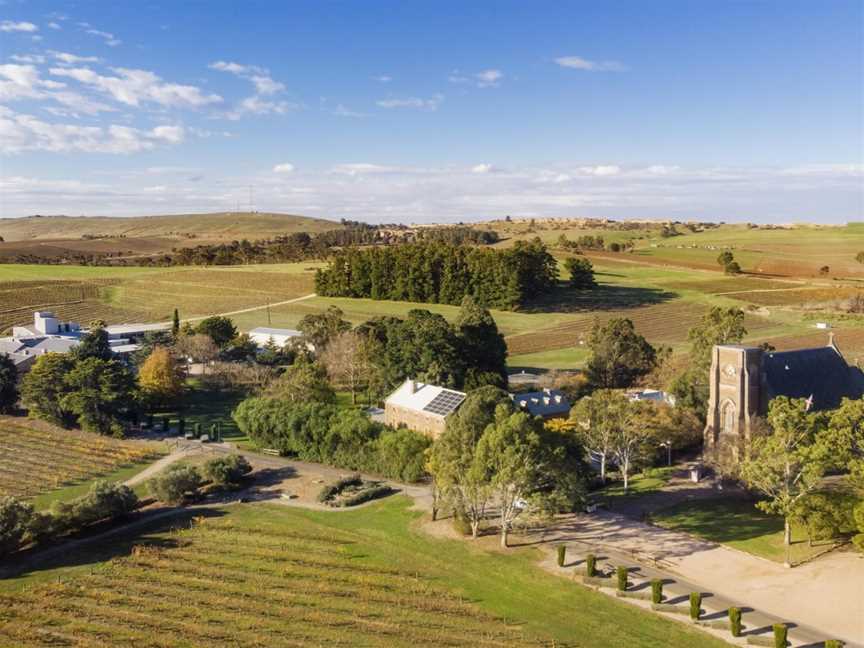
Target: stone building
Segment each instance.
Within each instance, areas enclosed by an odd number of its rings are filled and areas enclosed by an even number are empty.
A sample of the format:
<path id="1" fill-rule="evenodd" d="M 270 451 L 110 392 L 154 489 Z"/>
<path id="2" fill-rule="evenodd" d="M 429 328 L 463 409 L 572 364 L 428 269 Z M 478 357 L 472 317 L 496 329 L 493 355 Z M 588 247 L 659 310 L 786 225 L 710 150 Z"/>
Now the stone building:
<path id="1" fill-rule="evenodd" d="M 428 435 L 436 439 L 445 429 L 447 417 L 458 409 L 466 397 L 466 393 L 408 379 L 386 398 L 384 412 L 384 423 L 393 427 L 405 427 Z"/>
<path id="2" fill-rule="evenodd" d="M 858 367 L 850 366 L 839 351 L 831 334 L 827 347 L 822 347 L 780 352 L 765 351 L 761 348 L 736 345 L 714 346 L 709 381 L 710 395 L 704 439 L 705 459 L 716 460 L 721 452 L 727 452 L 733 461 L 738 460 L 749 442 L 756 418 L 765 416 L 770 401 L 777 396 L 808 399 L 812 410 L 830 410 L 839 406 L 843 398 L 861 398 L 864 393 L 864 374 Z"/>

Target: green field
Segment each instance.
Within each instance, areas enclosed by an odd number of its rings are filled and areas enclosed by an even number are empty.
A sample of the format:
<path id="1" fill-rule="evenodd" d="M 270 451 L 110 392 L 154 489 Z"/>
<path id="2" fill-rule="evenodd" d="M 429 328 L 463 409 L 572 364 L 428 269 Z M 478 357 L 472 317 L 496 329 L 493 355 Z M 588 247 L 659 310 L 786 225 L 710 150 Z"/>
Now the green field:
<path id="1" fill-rule="evenodd" d="M 495 646 L 678 647 L 727 645 L 691 628 L 638 609 L 541 570 L 536 564 L 540 552 L 529 548 L 502 553 L 483 550 L 466 541 L 435 539 L 413 528 L 420 514 L 409 510 L 409 499 L 398 497 L 352 512 L 313 512 L 273 505 L 236 506 L 199 511 L 199 522 L 179 533 L 163 530 L 93 548 L 93 554 L 81 549 L 31 573 L 0 581 L 0 642 L 18 646 L 75 645 L 197 646 L 225 645 L 248 646 Z"/>
<path id="2" fill-rule="evenodd" d="M 686 502 L 652 513 L 652 522 L 667 528 L 684 532 L 774 561 L 783 562 L 785 558 L 785 550 L 783 542 L 783 521 L 780 517 L 767 514 L 756 508 L 752 501 L 731 497 Z M 809 546 L 804 530 L 793 523 L 792 533 L 791 558 L 794 564 L 825 550 L 826 545 Z"/>
<path id="3" fill-rule="evenodd" d="M 864 267 L 854 262 L 848 267 L 833 259 L 852 258 L 857 247 L 864 247 L 864 226 L 828 227 L 791 230 L 749 229 L 743 226 L 724 226 L 704 232 L 662 239 L 655 230 L 613 231 L 589 230 L 607 239 L 634 238 L 638 244 L 635 253 L 588 253 L 595 266 L 598 289 L 578 292 L 565 286 L 518 311 L 492 311 L 500 330 L 506 335 L 513 368 L 580 369 L 586 360 L 585 343 L 594 323 L 614 317 L 628 317 L 652 344 L 670 346 L 676 353 L 687 350 L 686 333 L 712 305 L 744 308 L 749 334 L 745 341 L 756 344 L 767 341 L 782 349 L 824 344 L 828 337 L 814 328 L 816 321 L 832 321 L 839 345 L 850 359 L 864 356 L 864 318 L 842 314 L 840 302 L 864 291 L 864 284 L 853 279 L 785 277 L 768 272 L 732 277 L 723 276 L 715 261 L 719 247 L 732 244 L 745 262 L 748 254 L 806 264 L 817 257 L 852 276 Z M 288 304 L 278 304 L 314 293 L 314 273 L 320 262 L 299 263 L 229 267 L 118 268 L 0 265 L 0 329 L 30 321 L 34 308 L 51 308 L 61 317 L 85 323 L 97 317 L 112 323 L 131 321 L 167 321 L 176 307 L 184 319 L 228 312 L 242 331 L 261 326 L 295 328 L 303 316 L 337 305 L 355 325 L 377 316 L 404 316 L 411 308 L 426 308 L 453 320 L 459 308 L 451 305 L 314 297 Z M 590 231 L 551 227 L 534 232 L 552 243 L 563 232 L 571 238 Z M 513 237 L 526 237 L 524 224 L 513 224 Z"/>

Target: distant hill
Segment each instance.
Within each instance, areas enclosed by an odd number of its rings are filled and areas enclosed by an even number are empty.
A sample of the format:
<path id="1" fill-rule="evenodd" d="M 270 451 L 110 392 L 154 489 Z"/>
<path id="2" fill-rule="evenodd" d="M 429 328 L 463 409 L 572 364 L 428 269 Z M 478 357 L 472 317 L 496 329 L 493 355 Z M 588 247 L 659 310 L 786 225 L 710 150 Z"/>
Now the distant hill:
<path id="1" fill-rule="evenodd" d="M 10 219 L 0 219 L 0 234 L 7 242 L 35 240 L 71 240 L 94 236 L 124 237 L 128 239 L 149 238 L 180 239 L 207 242 L 247 238 L 252 239 L 269 238 L 277 235 L 304 231 L 312 233 L 341 228 L 340 222 L 287 214 L 265 213 L 224 212 L 219 213 L 167 215 L 134 217 L 108 217 L 34 216 Z"/>

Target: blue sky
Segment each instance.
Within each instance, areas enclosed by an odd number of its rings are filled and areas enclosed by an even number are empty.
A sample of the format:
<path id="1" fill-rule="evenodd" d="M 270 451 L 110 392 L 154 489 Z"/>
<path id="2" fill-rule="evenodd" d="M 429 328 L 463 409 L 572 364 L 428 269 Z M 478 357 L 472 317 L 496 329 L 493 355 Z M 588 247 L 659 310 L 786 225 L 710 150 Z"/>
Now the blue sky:
<path id="1" fill-rule="evenodd" d="M 453 2 L 299 2 L 53 3 L 6 0 L 0 7 L 0 216 L 46 213 L 123 215 L 249 209 L 250 185 L 255 209 L 382 222 L 459 221 L 508 215 L 841 222 L 864 218 L 864 80 L 861 2 Z"/>

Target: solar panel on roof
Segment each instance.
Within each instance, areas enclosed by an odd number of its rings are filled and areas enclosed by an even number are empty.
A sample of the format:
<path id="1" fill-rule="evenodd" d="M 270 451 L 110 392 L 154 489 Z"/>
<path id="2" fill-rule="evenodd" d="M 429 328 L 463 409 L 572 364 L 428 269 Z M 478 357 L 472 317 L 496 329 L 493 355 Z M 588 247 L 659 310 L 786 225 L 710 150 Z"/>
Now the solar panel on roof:
<path id="1" fill-rule="evenodd" d="M 457 392 L 444 390 L 429 402 L 422 410 L 443 416 L 450 414 L 458 407 L 465 398 L 464 394 Z"/>

